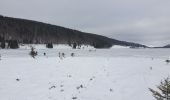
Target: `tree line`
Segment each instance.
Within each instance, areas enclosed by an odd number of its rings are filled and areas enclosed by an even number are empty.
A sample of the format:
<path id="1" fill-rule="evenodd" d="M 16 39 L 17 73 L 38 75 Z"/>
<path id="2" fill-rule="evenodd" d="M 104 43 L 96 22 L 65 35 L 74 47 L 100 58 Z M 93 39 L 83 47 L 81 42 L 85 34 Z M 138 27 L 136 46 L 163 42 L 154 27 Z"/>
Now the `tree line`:
<path id="1" fill-rule="evenodd" d="M 122 45 L 127 45 L 125 46 L 132 45 L 137 46 L 137 44 L 130 43 L 122 41 L 120 41 L 103 36 L 89 33 L 78 31 L 76 30 L 63 27 L 49 24 L 35 21 L 22 19 L 9 17 L 0 16 L 0 35 L 2 39 L 3 37 L 3 42 L 0 43 L 3 44 L 5 40 L 6 41 L 10 41 L 24 44 L 50 44 L 48 43 L 57 44 L 62 44 L 75 45 L 76 43 L 76 46 L 85 45 L 90 45 L 96 48 L 109 48 L 113 46 L 111 45 L 117 45 L 115 44 Z M 143 45 L 138 45 L 141 46 Z"/>

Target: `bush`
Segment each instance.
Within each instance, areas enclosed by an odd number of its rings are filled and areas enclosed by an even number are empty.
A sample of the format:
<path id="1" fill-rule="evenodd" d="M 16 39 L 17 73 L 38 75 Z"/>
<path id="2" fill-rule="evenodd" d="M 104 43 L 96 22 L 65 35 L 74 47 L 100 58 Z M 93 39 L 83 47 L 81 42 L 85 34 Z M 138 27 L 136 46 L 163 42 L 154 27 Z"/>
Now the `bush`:
<path id="1" fill-rule="evenodd" d="M 62 53 L 62 57 L 66 58 L 65 57 L 65 53 Z"/>
<path id="2" fill-rule="evenodd" d="M 2 41 L 0 46 L 3 50 L 5 47 L 5 41 Z"/>
<path id="3" fill-rule="evenodd" d="M 33 58 L 36 58 L 34 57 L 38 55 L 37 51 L 35 51 L 35 50 L 32 46 L 30 54 Z"/>
<path id="4" fill-rule="evenodd" d="M 168 64 L 169 62 L 170 64 L 170 60 L 169 60 L 164 61 Z"/>
<path id="5" fill-rule="evenodd" d="M 76 55 L 73 53 L 71 53 L 71 56 L 74 57 Z"/>
<path id="6" fill-rule="evenodd" d="M 10 40 L 8 43 L 8 47 L 12 49 L 15 49 L 19 48 L 18 41 L 16 40 Z"/>
<path id="7" fill-rule="evenodd" d="M 73 43 L 73 49 L 76 49 L 77 45 L 76 43 Z"/>
<path id="8" fill-rule="evenodd" d="M 52 43 L 48 43 L 47 45 L 46 43 L 46 48 L 53 48 L 53 44 Z"/>

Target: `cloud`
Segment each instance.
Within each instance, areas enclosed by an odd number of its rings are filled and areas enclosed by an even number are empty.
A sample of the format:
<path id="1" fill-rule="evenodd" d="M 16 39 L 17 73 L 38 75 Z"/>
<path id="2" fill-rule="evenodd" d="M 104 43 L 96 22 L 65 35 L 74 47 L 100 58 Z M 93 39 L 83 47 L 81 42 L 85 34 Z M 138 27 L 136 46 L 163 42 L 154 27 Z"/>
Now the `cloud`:
<path id="1" fill-rule="evenodd" d="M 118 39 L 129 41 L 137 42 L 149 45 L 165 45 L 170 43 L 170 28 L 169 30 L 170 24 L 170 0 L 0 0 L 0 14 L 15 17 L 35 20 L 40 21 L 71 28 L 76 29 L 87 32 L 99 34 Z"/>

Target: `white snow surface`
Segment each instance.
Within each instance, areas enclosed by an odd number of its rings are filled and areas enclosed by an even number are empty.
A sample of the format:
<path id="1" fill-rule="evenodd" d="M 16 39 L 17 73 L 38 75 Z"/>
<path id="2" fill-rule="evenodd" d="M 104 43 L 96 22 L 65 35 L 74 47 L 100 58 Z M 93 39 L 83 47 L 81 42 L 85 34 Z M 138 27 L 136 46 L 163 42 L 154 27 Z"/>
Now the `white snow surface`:
<path id="1" fill-rule="evenodd" d="M 0 100 L 155 100 L 148 88 L 156 89 L 156 85 L 159 85 L 160 81 L 170 75 L 170 64 L 168 64 L 164 61 L 170 58 L 170 49 L 128 49 L 121 48 L 113 49 L 77 49 L 63 48 L 45 49 L 40 46 L 36 48 L 38 55 L 34 59 L 29 55 L 30 49 L 28 48 L 14 49 L 16 50 L 8 49 L 0 50 L 1 59 L 0 62 Z M 59 58 L 59 53 L 65 53 L 65 57 Z M 74 53 L 74 57 L 70 57 L 71 53 Z M 46 56 L 42 55 L 46 52 Z"/>
<path id="2" fill-rule="evenodd" d="M 114 45 L 110 48 L 116 49 L 114 48 L 131 48 L 128 46 L 122 46 L 118 45 Z"/>

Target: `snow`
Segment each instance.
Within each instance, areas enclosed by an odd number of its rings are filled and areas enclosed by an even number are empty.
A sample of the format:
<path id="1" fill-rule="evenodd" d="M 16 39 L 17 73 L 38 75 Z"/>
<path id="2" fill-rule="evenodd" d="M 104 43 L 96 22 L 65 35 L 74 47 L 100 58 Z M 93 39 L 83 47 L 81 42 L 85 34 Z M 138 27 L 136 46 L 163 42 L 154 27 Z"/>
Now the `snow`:
<path id="1" fill-rule="evenodd" d="M 114 48 L 131 48 L 129 46 L 125 46 L 115 45 L 110 48 L 116 49 Z"/>
<path id="2" fill-rule="evenodd" d="M 80 49 L 60 48 L 48 49 L 42 48 L 42 45 L 39 46 L 35 45 L 39 55 L 34 58 L 29 55 L 30 48 L 15 49 L 15 50 L 10 49 L 0 50 L 1 57 L 0 64 L 0 100 L 74 100 L 138 100 L 155 100 L 148 88 L 156 88 L 160 81 L 170 75 L 170 64 L 168 64 L 164 61 L 170 58 L 169 49 L 130 49 L 126 48 L 106 49 Z M 65 53 L 65 58 L 58 58 L 59 53 Z M 75 57 L 71 57 L 71 53 L 75 53 Z M 46 56 L 42 55 L 45 51 Z"/>

